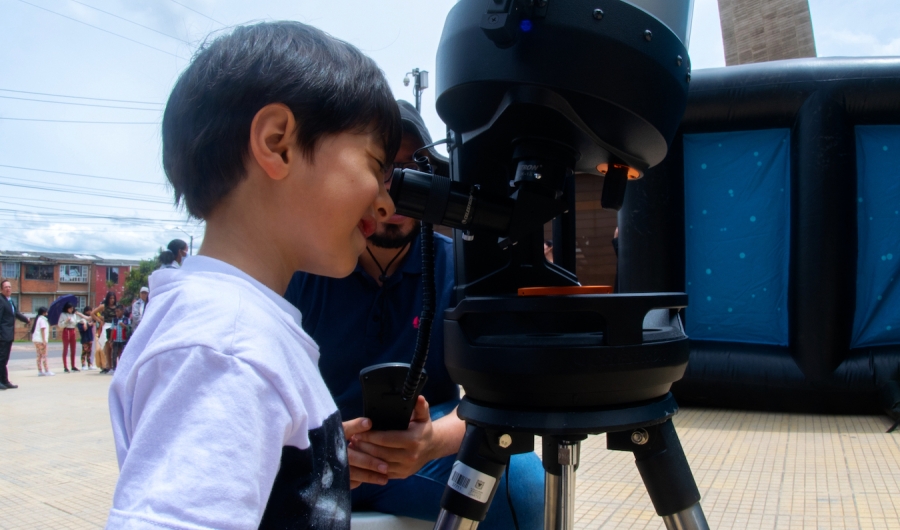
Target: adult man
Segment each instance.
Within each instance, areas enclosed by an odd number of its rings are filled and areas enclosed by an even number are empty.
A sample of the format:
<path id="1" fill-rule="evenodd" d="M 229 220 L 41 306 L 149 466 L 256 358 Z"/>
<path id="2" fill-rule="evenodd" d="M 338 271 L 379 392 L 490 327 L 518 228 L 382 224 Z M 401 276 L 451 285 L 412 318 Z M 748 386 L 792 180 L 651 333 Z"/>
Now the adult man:
<path id="1" fill-rule="evenodd" d="M 0 390 L 19 388 L 18 386 L 10 382 L 8 376 L 7 364 L 10 356 L 12 343 L 15 339 L 14 335 L 15 318 L 27 324 L 31 321 L 26 316 L 20 313 L 11 300 L 12 287 L 10 280 L 3 280 L 0 284 L 0 292 L 2 290 L 3 300 L 0 300 Z"/>
<path id="2" fill-rule="evenodd" d="M 353 273 L 345 279 L 334 279 L 300 273 L 295 274 L 284 296 L 303 313 L 302 325 L 320 347 L 319 369 L 340 410 L 347 430 L 359 431 L 363 409 L 358 373 L 364 367 L 387 362 L 410 362 L 415 347 L 418 319 L 422 306 L 419 222 L 396 214 L 386 222 L 379 223 Z M 441 315 L 453 302 L 454 272 L 450 239 L 435 233 L 436 319 L 426 369 L 429 378 L 407 431 L 367 432 L 354 436 L 349 448 L 352 485 L 363 483 L 352 492 L 353 508 L 434 520 L 440 511 L 439 502 L 466 428 L 455 412 L 460 393 L 444 367 Z M 514 457 L 510 468 L 512 501 L 521 529 L 543 528 L 543 468 L 534 453 Z M 384 174 L 389 188 L 392 168 L 415 168 L 413 152 L 432 142 L 423 121 L 413 105 L 399 100 L 404 133 L 400 151 Z M 493 504 L 481 529 L 513 528 L 512 515 L 503 494 Z M 426 151 L 439 174 L 447 174 L 446 160 L 430 148 Z M 498 487 L 505 492 L 505 478 Z"/>
<path id="3" fill-rule="evenodd" d="M 131 313 L 131 322 L 133 329 L 136 329 L 144 313 L 149 294 L 149 288 L 145 286 L 140 289 L 139 298 L 133 302 Z"/>

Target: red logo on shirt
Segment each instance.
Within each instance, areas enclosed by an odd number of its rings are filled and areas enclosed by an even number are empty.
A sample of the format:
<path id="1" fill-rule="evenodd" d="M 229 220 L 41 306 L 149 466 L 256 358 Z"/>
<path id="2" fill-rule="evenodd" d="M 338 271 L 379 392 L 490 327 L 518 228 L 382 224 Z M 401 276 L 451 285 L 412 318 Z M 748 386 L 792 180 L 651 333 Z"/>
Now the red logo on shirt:
<path id="1" fill-rule="evenodd" d="M 413 320 L 413 325 L 414 329 L 418 329 L 419 327 L 419 318 L 417 315 Z"/>

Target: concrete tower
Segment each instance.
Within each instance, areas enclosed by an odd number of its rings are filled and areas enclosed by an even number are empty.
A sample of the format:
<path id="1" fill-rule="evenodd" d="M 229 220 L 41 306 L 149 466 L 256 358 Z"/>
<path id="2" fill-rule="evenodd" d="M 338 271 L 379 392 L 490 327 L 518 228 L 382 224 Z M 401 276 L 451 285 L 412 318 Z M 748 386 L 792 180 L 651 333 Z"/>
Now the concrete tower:
<path id="1" fill-rule="evenodd" d="M 815 57 L 816 53 L 808 0 L 718 0 L 721 27 L 725 48 L 727 66 L 794 58 Z"/>

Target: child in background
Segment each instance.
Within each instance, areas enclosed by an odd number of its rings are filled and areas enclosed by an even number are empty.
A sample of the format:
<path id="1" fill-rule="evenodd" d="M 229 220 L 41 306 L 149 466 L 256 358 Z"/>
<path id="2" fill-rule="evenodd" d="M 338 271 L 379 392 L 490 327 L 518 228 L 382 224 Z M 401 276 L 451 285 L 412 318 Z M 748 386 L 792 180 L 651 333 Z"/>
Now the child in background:
<path id="1" fill-rule="evenodd" d="M 112 323 L 112 328 L 111 336 L 112 340 L 111 357 L 111 368 L 110 373 L 114 373 L 118 365 L 118 361 L 131 334 L 131 322 L 129 317 L 125 316 L 125 307 L 120 304 L 115 307 L 115 316 Z"/>
<path id="2" fill-rule="evenodd" d="M 82 351 L 81 356 L 81 360 L 82 370 L 93 370 L 92 359 L 92 355 L 95 329 L 94 331 L 93 319 L 85 316 L 84 315 L 90 314 L 92 308 L 89 306 L 84 307 L 84 313 L 78 322 L 77 327 L 79 331 Z"/>
<path id="3" fill-rule="evenodd" d="M 47 357 L 47 348 L 49 337 L 49 323 L 46 315 L 48 311 L 46 307 L 40 307 L 38 310 L 32 326 L 32 340 L 36 348 L 37 360 L 37 365 L 39 372 L 38 376 L 51 376 L 56 375 L 49 369 Z"/>

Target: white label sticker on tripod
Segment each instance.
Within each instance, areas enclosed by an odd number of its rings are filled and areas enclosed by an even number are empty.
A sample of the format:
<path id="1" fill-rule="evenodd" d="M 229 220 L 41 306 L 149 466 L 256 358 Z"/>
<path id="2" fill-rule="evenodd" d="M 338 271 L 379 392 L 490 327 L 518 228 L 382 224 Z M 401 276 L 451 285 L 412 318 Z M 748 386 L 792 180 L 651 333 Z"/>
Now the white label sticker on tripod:
<path id="1" fill-rule="evenodd" d="M 448 484 L 449 487 L 470 498 L 483 503 L 487 502 L 496 482 L 495 478 L 479 471 L 457 460 L 453 465 L 451 475 Z"/>

